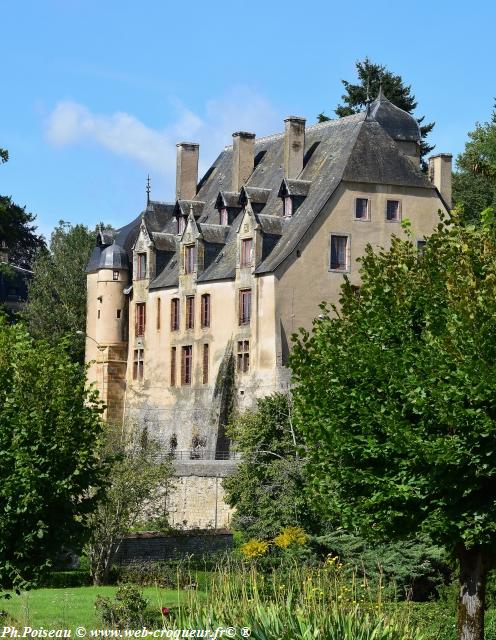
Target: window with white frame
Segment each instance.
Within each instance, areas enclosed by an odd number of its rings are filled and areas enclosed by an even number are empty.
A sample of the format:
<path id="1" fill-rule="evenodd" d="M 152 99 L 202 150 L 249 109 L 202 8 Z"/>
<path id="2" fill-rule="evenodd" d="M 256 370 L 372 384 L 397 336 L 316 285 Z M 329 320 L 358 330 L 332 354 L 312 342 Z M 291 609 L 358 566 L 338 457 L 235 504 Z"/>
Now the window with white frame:
<path id="1" fill-rule="evenodd" d="M 369 198 L 359 197 L 355 199 L 355 209 L 354 216 L 356 220 L 370 220 L 370 215 Z"/>
<path id="2" fill-rule="evenodd" d="M 345 235 L 331 234 L 330 245 L 330 269 L 334 271 L 347 271 L 349 268 L 349 236 Z"/>
<path id="3" fill-rule="evenodd" d="M 386 221 L 400 221 L 400 200 L 387 200 L 386 209 Z"/>

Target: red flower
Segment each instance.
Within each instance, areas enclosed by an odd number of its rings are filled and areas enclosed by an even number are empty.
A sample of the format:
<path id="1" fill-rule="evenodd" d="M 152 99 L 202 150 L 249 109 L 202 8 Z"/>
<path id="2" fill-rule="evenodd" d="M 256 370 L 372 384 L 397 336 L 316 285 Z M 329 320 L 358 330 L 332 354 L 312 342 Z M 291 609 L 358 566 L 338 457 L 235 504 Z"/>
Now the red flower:
<path id="1" fill-rule="evenodd" d="M 161 610 L 162 615 L 164 616 L 168 616 L 170 613 L 170 609 L 166 607 L 162 607 Z"/>

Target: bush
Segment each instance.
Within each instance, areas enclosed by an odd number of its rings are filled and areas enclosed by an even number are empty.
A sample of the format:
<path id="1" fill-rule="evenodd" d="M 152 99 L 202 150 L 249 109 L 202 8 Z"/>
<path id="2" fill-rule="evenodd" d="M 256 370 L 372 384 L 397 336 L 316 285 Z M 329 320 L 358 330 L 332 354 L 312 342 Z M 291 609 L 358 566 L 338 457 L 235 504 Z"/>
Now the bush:
<path id="1" fill-rule="evenodd" d="M 40 586 L 48 588 L 68 588 L 88 586 L 92 584 L 91 576 L 88 571 L 80 570 L 75 570 L 71 571 L 55 571 L 46 575 L 42 581 Z"/>
<path id="2" fill-rule="evenodd" d="M 134 562 L 129 564 L 118 566 L 114 566 L 112 572 L 115 579 L 118 584 L 132 584 L 142 586 L 156 586 L 164 588 L 183 588 L 192 582 L 191 576 L 186 566 L 178 563 L 154 562 Z"/>
<path id="3" fill-rule="evenodd" d="M 337 530 L 324 536 L 315 537 L 315 541 L 318 545 L 320 554 L 336 556 L 349 568 L 349 572 L 354 572 L 362 575 L 375 584 L 380 582 L 385 585 L 389 596 L 395 595 L 399 599 L 407 599 L 417 601 L 424 601 L 437 596 L 439 588 L 451 582 L 453 577 L 453 570 L 449 563 L 448 555 L 444 550 L 436 546 L 426 537 L 416 539 L 371 546 L 361 538 L 342 530 Z"/>
<path id="4" fill-rule="evenodd" d="M 161 616 L 159 612 L 152 611 L 148 608 L 149 602 L 138 587 L 130 585 L 119 587 L 114 599 L 98 596 L 95 602 L 95 607 L 100 617 L 102 624 L 110 626 L 114 628 L 133 628 L 137 629 L 143 626 L 157 627 L 161 621 Z"/>

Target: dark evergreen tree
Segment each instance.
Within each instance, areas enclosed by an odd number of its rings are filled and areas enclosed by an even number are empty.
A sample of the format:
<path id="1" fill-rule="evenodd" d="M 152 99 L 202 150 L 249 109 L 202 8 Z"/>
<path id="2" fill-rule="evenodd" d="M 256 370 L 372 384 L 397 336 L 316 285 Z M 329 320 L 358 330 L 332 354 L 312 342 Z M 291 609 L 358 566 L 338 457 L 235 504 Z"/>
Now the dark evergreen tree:
<path id="1" fill-rule="evenodd" d="M 24 268 L 31 268 L 32 264 L 37 253 L 41 250 L 45 248 L 45 242 L 42 236 L 36 235 L 35 216 L 22 207 L 14 203 L 10 197 L 6 196 L 0 196 L 0 242 L 5 242 L 9 250 L 9 258 L 12 263 Z M 8 161 L 8 152 L 0 147 L 0 165 Z"/>
<path id="2" fill-rule="evenodd" d="M 409 113 L 413 113 L 417 106 L 416 98 L 411 92 L 411 85 L 405 85 L 401 76 L 394 74 L 383 65 L 376 64 L 366 58 L 362 61 L 356 61 L 356 67 L 358 80 L 356 84 L 343 80 L 342 82 L 346 91 L 342 96 L 343 104 L 338 105 L 335 112 L 338 117 L 343 117 L 355 114 L 365 109 L 369 101 L 374 99 L 378 95 L 381 84 L 385 96 L 398 107 Z M 421 160 L 435 147 L 427 143 L 426 138 L 433 128 L 435 123 L 423 124 L 424 116 L 417 118 L 422 136 L 421 147 Z M 318 121 L 322 122 L 330 119 L 322 112 L 318 117 Z"/>

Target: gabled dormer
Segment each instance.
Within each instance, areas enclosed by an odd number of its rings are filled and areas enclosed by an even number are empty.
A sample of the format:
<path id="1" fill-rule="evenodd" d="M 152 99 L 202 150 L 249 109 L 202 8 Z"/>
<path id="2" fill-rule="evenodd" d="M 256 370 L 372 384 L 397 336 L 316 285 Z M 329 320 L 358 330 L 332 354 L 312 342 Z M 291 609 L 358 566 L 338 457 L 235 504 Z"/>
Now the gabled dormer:
<path id="1" fill-rule="evenodd" d="M 296 212 L 308 194 L 311 185 L 310 181 L 292 179 L 284 178 L 279 189 L 278 196 L 282 201 L 282 207 L 283 217 L 288 218 L 292 217 Z"/>
<path id="2" fill-rule="evenodd" d="M 218 223 L 223 226 L 228 226 L 232 224 L 242 208 L 239 199 L 240 195 L 239 192 L 229 191 L 220 191 L 216 199 L 215 208 L 219 214 Z"/>
<path id="3" fill-rule="evenodd" d="M 133 281 L 145 281 L 146 286 L 155 276 L 156 271 L 154 246 L 151 234 L 147 227 L 143 214 L 137 238 L 132 248 L 133 252 L 133 266 L 132 275 Z"/>
<path id="4" fill-rule="evenodd" d="M 240 205 L 244 208 L 246 207 L 248 202 L 250 202 L 251 208 L 254 213 L 261 213 L 267 202 L 271 191 L 270 189 L 254 187 L 243 186 L 240 191 L 240 195 L 239 199 Z"/>
<path id="5" fill-rule="evenodd" d="M 262 244 L 261 229 L 257 216 L 253 210 L 250 199 L 248 199 L 244 207 L 243 213 L 237 233 L 236 242 L 237 247 L 236 256 L 236 268 L 240 275 L 246 274 L 250 274 L 260 261 Z"/>
<path id="6" fill-rule="evenodd" d="M 196 278 L 197 274 L 203 270 L 203 250 L 200 230 L 193 214 L 192 206 L 187 219 L 186 226 L 182 234 L 180 241 L 180 257 L 179 272 L 180 276 L 184 276 Z"/>
<path id="7" fill-rule="evenodd" d="M 176 204 L 174 210 L 174 216 L 176 220 L 176 235 L 182 235 L 185 229 L 190 211 L 192 213 L 195 220 L 199 219 L 205 206 L 205 202 L 194 200 L 187 200 L 181 199 L 176 201 Z"/>

